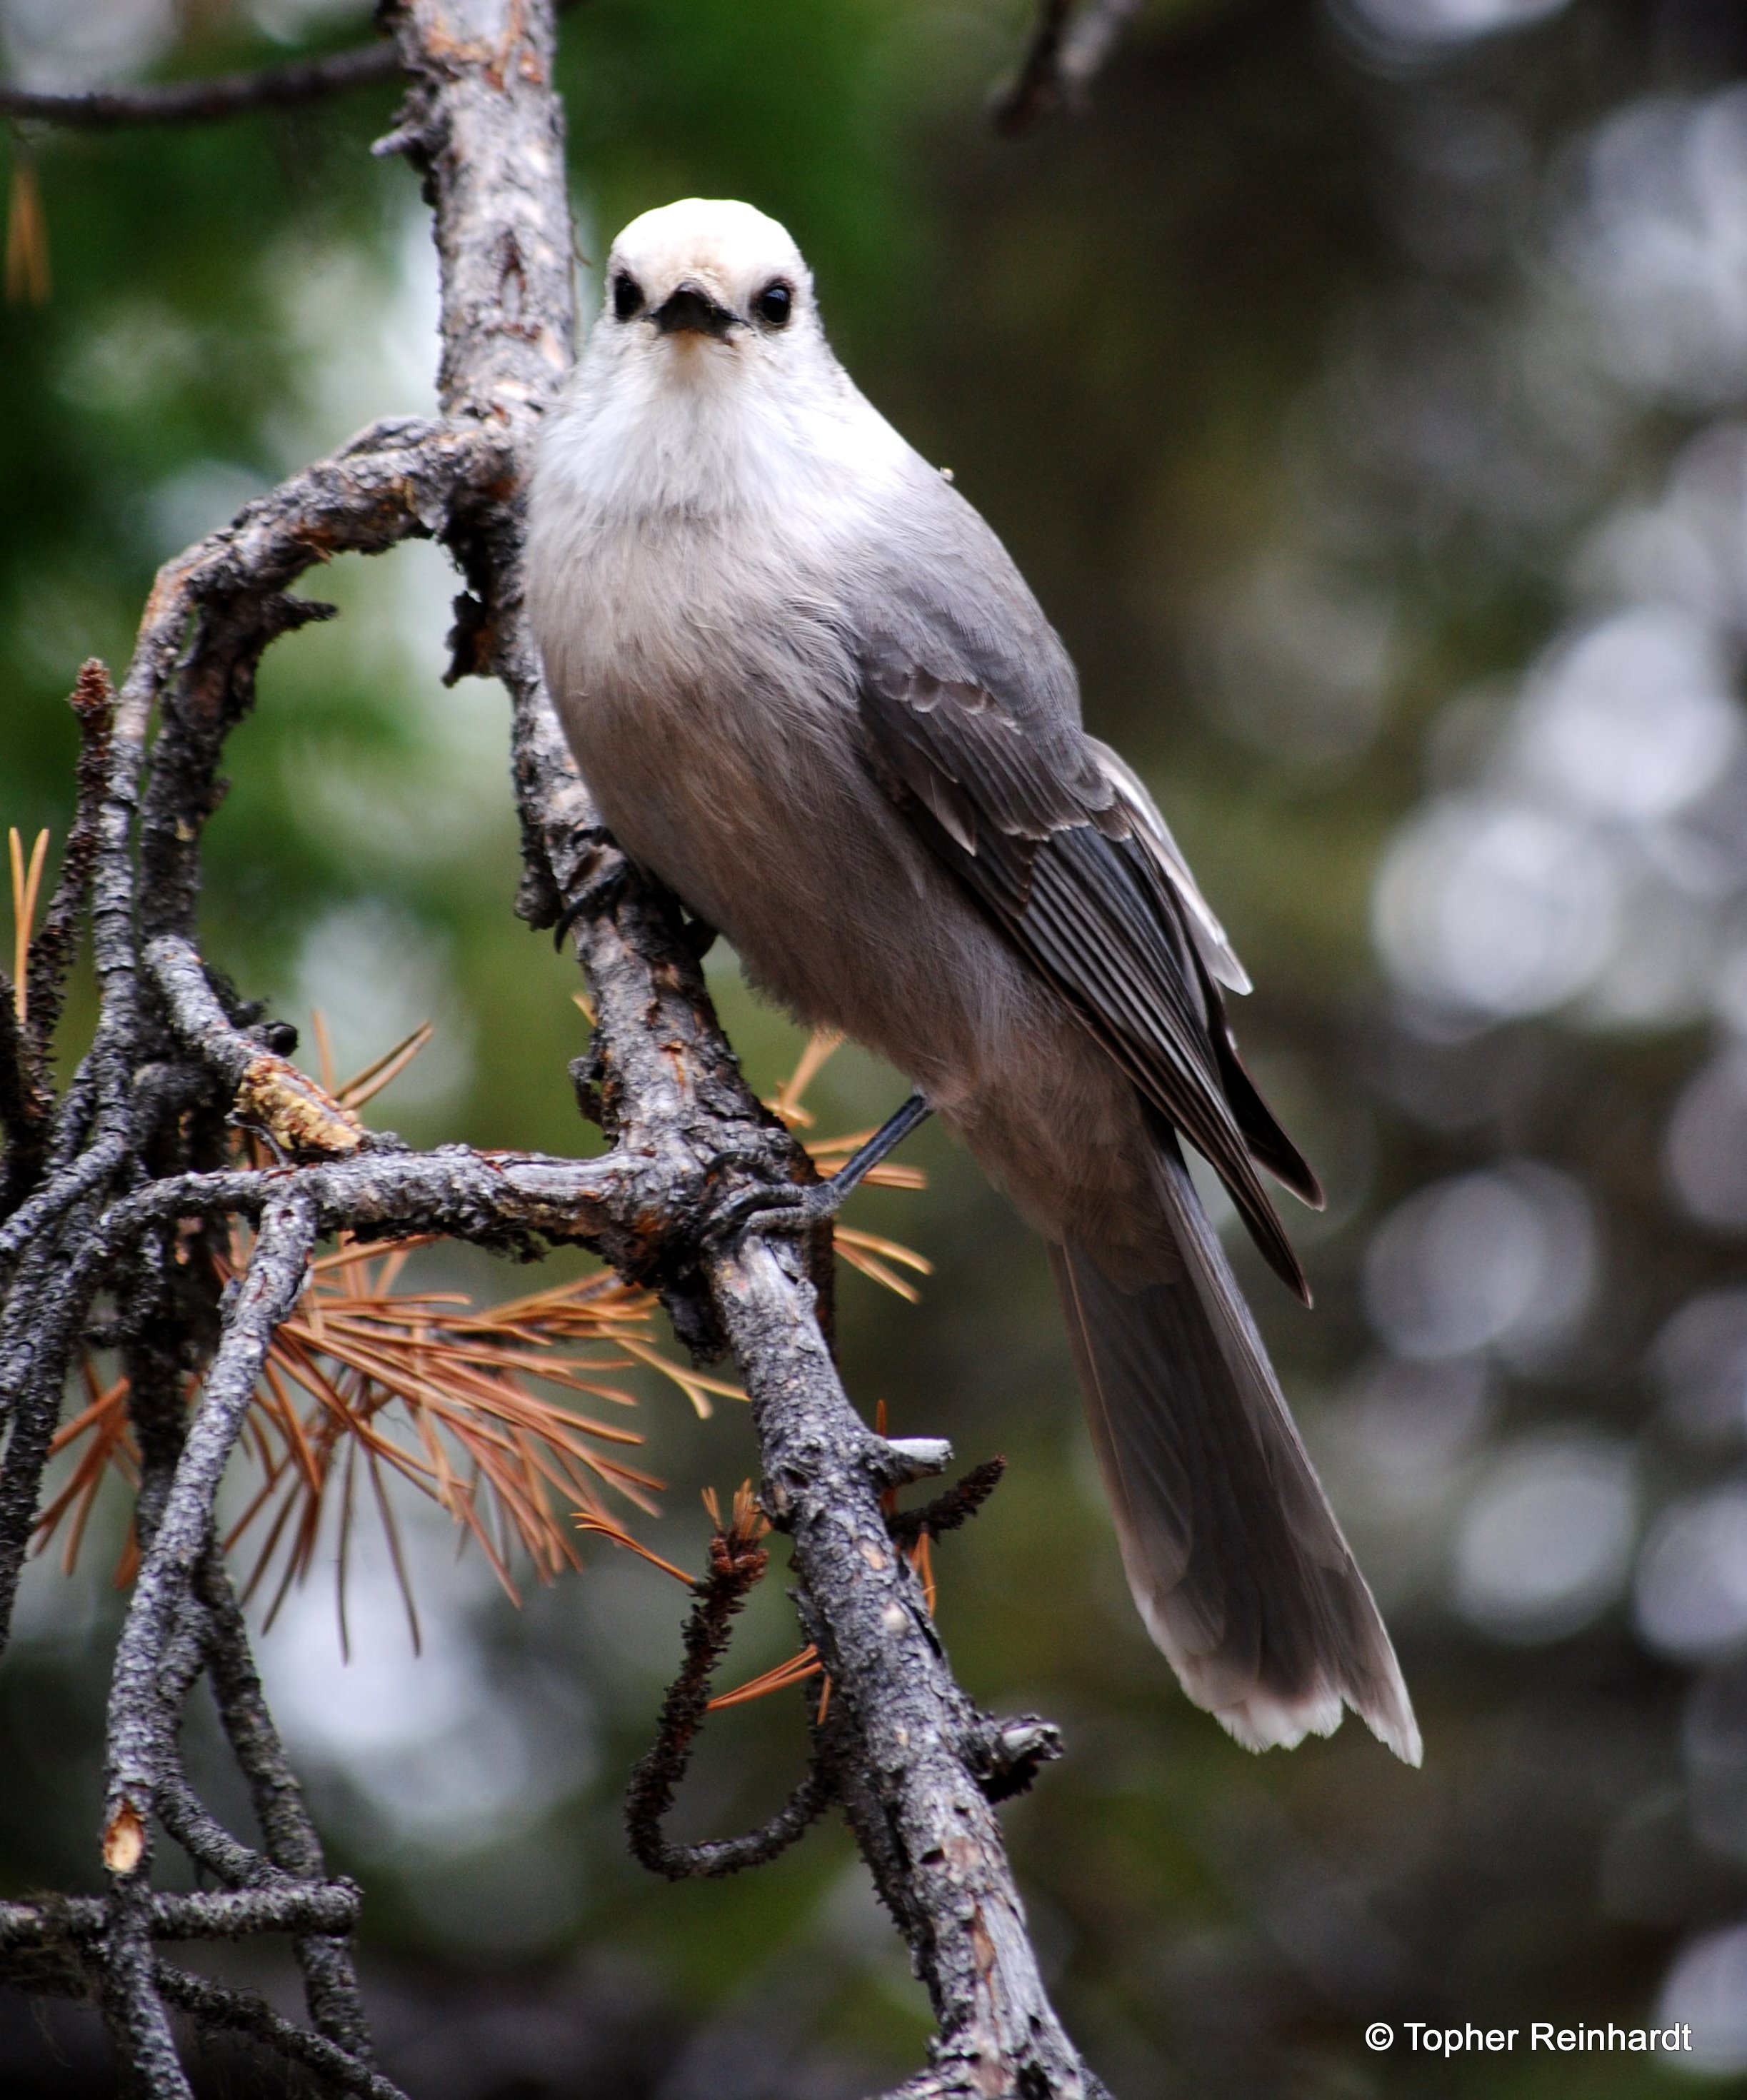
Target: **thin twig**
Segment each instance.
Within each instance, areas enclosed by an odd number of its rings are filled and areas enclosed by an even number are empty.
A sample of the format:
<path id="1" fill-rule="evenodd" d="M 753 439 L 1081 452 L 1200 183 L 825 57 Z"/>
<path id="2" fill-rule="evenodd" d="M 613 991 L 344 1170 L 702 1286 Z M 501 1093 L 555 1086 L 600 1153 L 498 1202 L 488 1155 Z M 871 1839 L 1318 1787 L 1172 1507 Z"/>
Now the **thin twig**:
<path id="1" fill-rule="evenodd" d="M 762 1828 L 738 1838 L 693 1845 L 674 1844 L 665 1837 L 661 1826 L 672 1807 L 710 1702 L 710 1680 L 728 1647 L 732 1620 L 767 1569 L 768 1553 L 758 1541 L 749 1502 L 728 1531 L 718 1529 L 711 1540 L 709 1571 L 694 1586 L 698 1594 L 683 1635 L 686 1661 L 661 1703 L 654 1742 L 634 1770 L 626 1795 L 626 1822 L 630 1851 L 641 1865 L 670 1879 L 719 1877 L 772 1860 L 803 1834 L 829 1804 L 831 1789 L 816 1769 L 810 1769 L 782 1808 Z"/>
<path id="2" fill-rule="evenodd" d="M 357 88 L 393 81 L 404 73 L 404 60 L 392 42 L 359 46 L 324 56 L 203 79 L 119 89 L 33 91 L 0 83 L 0 117 L 74 129 L 104 130 L 207 122 L 316 103 Z M 563 14 L 578 0 L 554 0 L 554 13 Z"/>
<path id="3" fill-rule="evenodd" d="M 55 885 L 29 951 L 27 1013 L 29 1038 L 38 1057 L 46 1056 L 60 1015 L 66 978 L 77 947 L 79 924 L 87 905 L 98 852 L 101 808 L 108 769 L 110 738 L 114 720 L 114 695 L 105 666 L 93 658 L 82 665 L 69 701 L 79 726 L 80 750 L 76 777 L 75 816 L 67 839 Z"/>
<path id="4" fill-rule="evenodd" d="M 325 2037 L 308 2033 L 274 2011 L 259 1994 L 197 1976 L 161 1961 L 153 1964 L 153 1983 L 161 1997 L 206 2027 L 247 2034 L 312 2073 L 330 2089 L 369 2100 L 407 2100 L 400 2088 L 355 2055 Z"/>
<path id="5" fill-rule="evenodd" d="M 994 97 L 990 118 L 998 135 L 1010 139 L 1021 136 L 1057 116 L 1083 106 L 1091 83 L 1107 61 L 1139 6 L 1139 0 L 1085 0 L 1077 11 L 1072 0 L 1040 0 L 1037 24 L 1015 78 Z"/>
<path id="6" fill-rule="evenodd" d="M 249 1643 L 246 1625 L 221 1558 L 213 1551 L 205 1557 L 197 1579 L 206 1615 L 206 1655 L 213 1692 L 226 1736 L 248 1786 L 268 1861 L 307 1886 L 319 1884 L 325 1870 L 321 1842 L 264 1698 Z M 352 1961 L 343 1937 L 351 1926 L 328 1924 L 311 1915 L 303 1924 L 294 1945 L 312 2021 L 321 2033 L 368 2066 L 372 2061 L 371 2044 Z"/>
<path id="7" fill-rule="evenodd" d="M 400 59 L 392 43 L 365 46 L 323 57 L 200 80 L 128 88 L 55 92 L 0 86 L 0 116 L 71 128 L 100 130 L 206 122 L 249 113 L 307 104 L 357 87 L 393 80 L 400 71 Z"/>
<path id="8" fill-rule="evenodd" d="M 909 1546 L 925 1537 L 933 1539 L 957 1529 L 975 1515 L 999 1485 L 1006 1470 L 1006 1459 L 997 1457 L 978 1465 L 940 1496 L 918 1508 L 892 1514 L 887 1520 L 887 1530 L 896 1542 Z"/>

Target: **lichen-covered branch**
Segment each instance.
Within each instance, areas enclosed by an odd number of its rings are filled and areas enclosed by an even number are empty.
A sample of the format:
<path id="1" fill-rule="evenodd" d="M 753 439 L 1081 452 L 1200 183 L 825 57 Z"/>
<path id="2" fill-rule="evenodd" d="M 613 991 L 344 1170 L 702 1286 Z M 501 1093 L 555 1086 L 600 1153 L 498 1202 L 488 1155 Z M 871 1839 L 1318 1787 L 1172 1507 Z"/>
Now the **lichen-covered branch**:
<path id="1" fill-rule="evenodd" d="M 697 1585 L 697 1597 L 683 1634 L 684 1665 L 664 1698 L 657 1719 L 656 1740 L 633 1771 L 626 1798 L 626 1829 L 632 1855 L 640 1864 L 669 1878 L 718 1877 L 772 1860 L 798 1839 L 830 1803 L 830 1788 L 816 1768 L 810 1769 L 781 1810 L 759 1829 L 736 1838 L 679 1845 L 666 1838 L 661 1826 L 674 1801 L 709 1702 L 712 1675 L 728 1645 L 732 1620 L 765 1571 L 769 1556 L 753 1531 L 737 1522 L 711 1539 L 710 1568 Z"/>
<path id="2" fill-rule="evenodd" d="M 28 990 L 43 1015 L 0 1035 L 0 1646 L 70 1370 L 92 1326 L 121 1352 L 141 1476 L 135 1520 L 141 1558 L 116 1657 L 107 1718 L 106 1895 L 0 1905 L 0 1954 L 97 1997 L 133 2083 L 153 2100 L 185 2100 L 171 2011 L 250 2035 L 327 2091 L 395 2098 L 375 2063 L 347 1947 L 357 1893 L 332 1881 L 266 1705 L 214 1526 L 214 1501 L 276 1326 L 292 1311 L 320 1238 L 449 1236 L 520 1257 L 576 1242 L 661 1291 L 682 1339 L 701 1356 L 731 1349 L 753 1404 L 769 1520 L 792 1541 L 802 1618 L 833 1684 L 803 1786 L 767 1829 L 721 1846 L 674 1847 L 660 1834 L 728 1621 L 763 1551 L 747 1536 L 705 1595 L 639 1799 L 638 1852 L 660 1872 L 717 1872 L 771 1855 L 831 1801 L 842 1806 L 934 2003 L 940 2032 L 916 2094 L 1074 2096 L 1097 2092 L 1046 1995 L 992 1804 L 1028 1784 L 1059 1745 L 1046 1723 L 981 1714 L 955 1683 L 903 1542 L 963 1520 L 994 1485 L 989 1468 L 894 1524 L 882 1497 L 945 1465 L 944 1445 L 877 1437 L 849 1404 L 830 1350 L 830 1229 L 785 1243 L 711 1229 L 751 1189 L 811 1179 L 811 1162 L 750 1091 L 718 1027 L 679 907 L 637 876 L 599 824 L 545 694 L 522 606 L 520 488 L 540 413 L 573 355 L 572 256 L 551 0 L 383 0 L 378 14 L 409 95 L 383 151 L 405 155 L 424 179 L 441 271 L 440 418 L 383 421 L 287 481 L 161 571 L 112 710 L 95 673 L 85 674 L 79 817 Z M 376 1136 L 290 1061 L 294 1039 L 207 966 L 199 947 L 201 854 L 227 735 L 254 704 L 259 660 L 274 641 L 331 610 L 294 592 L 302 576 L 339 551 L 378 553 L 415 536 L 439 539 L 462 571 L 450 675 L 499 678 L 512 701 L 511 768 L 524 845 L 518 912 L 533 927 L 564 927 L 589 979 L 597 1021 L 577 1095 L 612 1143 L 592 1160 L 446 1146 L 421 1153 Z M 162 1961 L 164 1940 L 285 1932 L 303 1969 L 308 2025 Z M 255 1811 L 256 1843 L 228 1831 L 191 1786 L 177 1744 L 183 1704 L 204 1674 Z M 86 908 L 100 998 L 94 1039 L 58 1099 L 48 1080 L 56 988 L 79 910 Z M 218 1886 L 184 1898 L 153 1887 L 154 1829 L 162 1830 Z M 244 1272 L 221 1290 L 229 1220 L 254 1229 Z"/>

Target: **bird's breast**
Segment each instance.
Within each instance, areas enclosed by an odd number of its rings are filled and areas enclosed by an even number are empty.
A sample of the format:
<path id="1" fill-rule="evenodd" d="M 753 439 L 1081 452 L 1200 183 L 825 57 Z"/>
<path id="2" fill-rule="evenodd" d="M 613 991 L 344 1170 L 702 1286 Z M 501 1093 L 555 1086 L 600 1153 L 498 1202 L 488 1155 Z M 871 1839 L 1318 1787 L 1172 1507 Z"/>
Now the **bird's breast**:
<path id="1" fill-rule="evenodd" d="M 739 901 L 779 858 L 794 871 L 816 850 L 815 827 L 841 819 L 865 792 L 853 743 L 853 668 L 825 585 L 767 534 L 719 521 L 657 520 L 605 536 L 569 569 L 573 582 L 555 604 L 551 589 L 540 592 L 535 615 L 556 699 L 575 753 L 608 825 L 628 849 L 723 931 L 738 934 Z"/>

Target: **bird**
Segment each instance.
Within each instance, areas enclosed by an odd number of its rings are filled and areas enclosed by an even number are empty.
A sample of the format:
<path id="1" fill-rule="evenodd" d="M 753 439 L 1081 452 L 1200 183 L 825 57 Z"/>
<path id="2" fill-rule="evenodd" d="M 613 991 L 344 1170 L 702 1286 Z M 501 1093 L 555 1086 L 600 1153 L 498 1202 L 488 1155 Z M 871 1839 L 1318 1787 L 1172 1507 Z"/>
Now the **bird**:
<path id="1" fill-rule="evenodd" d="M 859 391 L 828 343 L 809 267 L 781 223 L 741 201 L 684 199 L 635 218 L 611 247 L 602 304 L 580 356 L 543 417 L 526 496 L 526 602 L 552 700 L 602 821 L 626 855 L 733 946 L 754 986 L 809 1027 L 836 1030 L 888 1061 L 917 1090 L 909 1119 L 936 1114 L 1046 1242 L 1125 1571 L 1142 1620 L 1189 1696 L 1254 1750 L 1331 1733 L 1350 1707 L 1398 1757 L 1418 1765 L 1422 1740 L 1388 1633 L 1301 1440 L 1255 1324 L 1189 1174 L 1185 1145 L 1214 1170 L 1268 1265 L 1307 1304 L 1305 1276 L 1263 1176 L 1320 1207 L 1318 1180 L 1240 1061 L 1225 1000 L 1249 982 L 1146 788 L 1119 755 L 1083 730 L 1077 675 L 1066 649 L 991 527 Z"/>

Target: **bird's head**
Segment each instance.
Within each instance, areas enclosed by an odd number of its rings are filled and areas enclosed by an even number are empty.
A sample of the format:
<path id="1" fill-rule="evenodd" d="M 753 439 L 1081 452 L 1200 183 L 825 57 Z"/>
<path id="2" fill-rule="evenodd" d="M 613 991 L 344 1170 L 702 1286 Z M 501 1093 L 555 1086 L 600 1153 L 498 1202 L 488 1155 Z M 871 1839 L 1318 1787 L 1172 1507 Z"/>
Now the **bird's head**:
<path id="1" fill-rule="evenodd" d="M 535 482 L 535 514 L 610 518 L 765 514 L 811 518 L 818 533 L 911 469 L 909 448 L 852 386 L 825 342 L 809 271 L 794 240 L 779 223 L 743 202 L 687 199 L 644 214 L 621 232 L 608 258 L 604 299 L 581 360 L 546 420 Z"/>
<path id="2" fill-rule="evenodd" d="M 738 365 L 796 363 L 816 354 L 821 342 L 810 274 L 795 244 L 783 227 L 754 208 L 737 201 L 687 199 L 644 214 L 628 224 L 614 243 L 608 262 L 604 303 L 590 343 L 590 353 L 676 377 L 705 381 Z"/>

